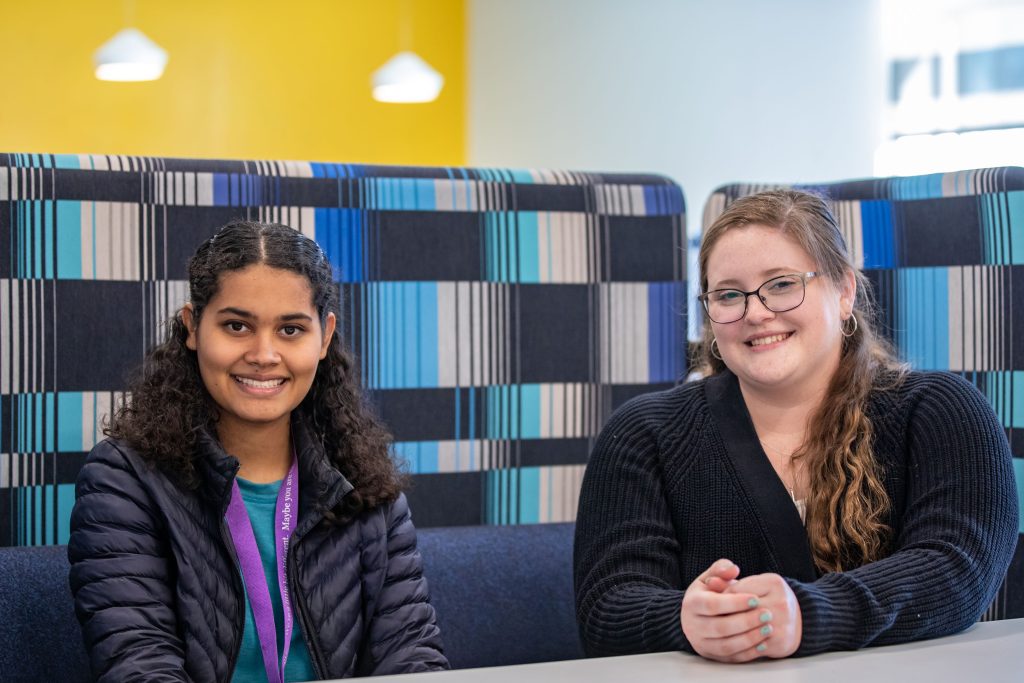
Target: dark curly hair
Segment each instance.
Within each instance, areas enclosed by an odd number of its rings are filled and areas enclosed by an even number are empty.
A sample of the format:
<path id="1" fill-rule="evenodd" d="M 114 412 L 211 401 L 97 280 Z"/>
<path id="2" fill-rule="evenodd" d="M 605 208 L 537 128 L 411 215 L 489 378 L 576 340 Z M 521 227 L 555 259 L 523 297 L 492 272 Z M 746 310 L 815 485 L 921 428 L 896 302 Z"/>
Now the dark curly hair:
<path id="1" fill-rule="evenodd" d="M 197 489 L 200 480 L 195 465 L 197 439 L 204 430 L 214 433 L 219 409 L 201 380 L 196 352 L 187 348 L 188 330 L 179 313 L 169 321 L 165 340 L 148 353 L 140 370 L 129 383 L 128 393 L 104 431 L 109 436 L 124 440 L 146 458 L 188 488 Z M 324 511 L 329 521 L 342 524 L 367 509 L 396 499 L 406 481 L 390 455 L 391 436 L 368 408 L 360 390 L 355 363 L 335 331 L 325 358 L 319 364 L 310 390 L 297 409 L 312 428 L 328 457 L 355 487 L 335 509 Z M 330 312 L 340 319 L 338 287 L 333 279 L 331 265 L 317 243 L 285 225 L 238 221 L 227 224 L 198 248 L 189 263 L 190 300 L 196 325 L 209 301 L 217 294 L 222 274 L 259 264 L 300 274 L 310 283 L 315 308 L 323 326 Z"/>

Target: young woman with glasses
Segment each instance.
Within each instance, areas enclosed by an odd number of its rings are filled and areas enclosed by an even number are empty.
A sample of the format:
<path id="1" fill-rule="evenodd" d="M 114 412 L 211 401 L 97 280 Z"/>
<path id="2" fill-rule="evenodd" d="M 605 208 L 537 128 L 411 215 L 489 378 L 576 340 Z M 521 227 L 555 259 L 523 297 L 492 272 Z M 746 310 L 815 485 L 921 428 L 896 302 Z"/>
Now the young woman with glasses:
<path id="1" fill-rule="evenodd" d="M 738 662 L 910 641 L 958 632 L 976 621 L 992 600 L 1008 567 L 1017 537 L 1017 503 L 1011 458 L 1004 430 L 982 393 L 955 374 L 909 371 L 876 334 L 866 280 L 852 262 L 843 237 L 825 202 L 807 193 L 781 189 L 739 199 L 706 231 L 700 250 L 701 300 L 706 316 L 702 380 L 635 399 L 618 410 L 600 435 L 583 481 L 576 532 L 575 575 L 578 620 L 587 652 L 601 655 L 684 649 L 718 661 Z"/>

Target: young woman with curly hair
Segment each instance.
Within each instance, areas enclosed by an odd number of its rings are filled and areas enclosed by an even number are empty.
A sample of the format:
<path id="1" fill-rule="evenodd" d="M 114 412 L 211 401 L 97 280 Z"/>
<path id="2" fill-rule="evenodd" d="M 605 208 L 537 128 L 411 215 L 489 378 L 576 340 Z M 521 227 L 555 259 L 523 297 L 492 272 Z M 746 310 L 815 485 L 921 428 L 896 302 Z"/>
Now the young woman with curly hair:
<path id="1" fill-rule="evenodd" d="M 822 198 L 802 192 L 780 189 L 736 200 L 704 234 L 699 256 L 705 335 L 701 380 L 632 401 L 615 413 L 597 442 L 584 479 L 576 531 L 575 568 L 577 611 L 585 646 L 592 655 L 684 649 L 714 660 L 737 662 L 903 642 L 959 632 L 977 620 L 994 597 L 1009 564 L 1017 537 L 1017 502 L 1011 458 L 1004 430 L 984 396 L 963 378 L 947 373 L 908 371 L 876 334 L 867 281 L 852 261 L 839 228 Z"/>
<path id="2" fill-rule="evenodd" d="M 293 681 L 447 668 L 421 568 L 402 479 L 389 454 L 389 436 L 364 405 L 352 360 L 336 332 L 339 302 L 330 264 L 315 242 L 286 226 L 235 221 L 199 246 L 189 264 L 190 300 L 171 321 L 165 341 L 150 351 L 125 400 L 79 475 L 69 548 L 72 588 L 94 674 L 100 681 Z"/>

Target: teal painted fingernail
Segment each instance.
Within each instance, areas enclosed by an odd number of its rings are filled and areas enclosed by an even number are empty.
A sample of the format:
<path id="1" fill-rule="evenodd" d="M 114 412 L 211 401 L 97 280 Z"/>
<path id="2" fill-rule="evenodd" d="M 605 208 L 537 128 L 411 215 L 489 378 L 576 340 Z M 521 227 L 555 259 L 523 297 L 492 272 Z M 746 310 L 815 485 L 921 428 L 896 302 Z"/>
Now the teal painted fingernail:
<path id="1" fill-rule="evenodd" d="M 757 645 L 755 649 L 759 652 L 764 652 L 767 648 L 766 644 L 764 643 L 760 643 L 762 644 Z"/>
<path id="2" fill-rule="evenodd" d="M 764 611 L 760 616 L 760 622 L 768 622 L 772 620 L 772 613 L 768 611 Z"/>
<path id="3" fill-rule="evenodd" d="M 750 598 L 747 603 L 749 608 L 756 608 L 759 604 L 759 602 L 757 598 Z"/>
<path id="4" fill-rule="evenodd" d="M 769 635 L 772 631 L 772 626 L 770 625 L 764 625 L 760 630 L 761 636 L 765 636 Z"/>

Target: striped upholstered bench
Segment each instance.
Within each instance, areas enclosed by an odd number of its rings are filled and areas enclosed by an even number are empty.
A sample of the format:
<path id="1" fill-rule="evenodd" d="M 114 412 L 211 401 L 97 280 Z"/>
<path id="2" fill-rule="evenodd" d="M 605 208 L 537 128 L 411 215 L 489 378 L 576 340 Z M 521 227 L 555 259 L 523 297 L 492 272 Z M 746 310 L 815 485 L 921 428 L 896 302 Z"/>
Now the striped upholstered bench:
<path id="1" fill-rule="evenodd" d="M 685 226 L 681 188 L 662 177 L 530 170 L 389 167 L 303 162 L 209 160 L 111 156 L 0 154 L 0 546 L 66 543 L 75 476 L 124 384 L 125 375 L 162 333 L 162 325 L 186 299 L 185 262 L 198 243 L 231 218 L 283 222 L 316 239 L 332 259 L 344 304 L 340 331 L 358 357 L 363 380 L 390 428 L 415 480 L 409 497 L 419 527 L 573 521 L 577 492 L 592 441 L 612 409 L 634 394 L 671 385 L 685 374 L 686 318 Z"/>

